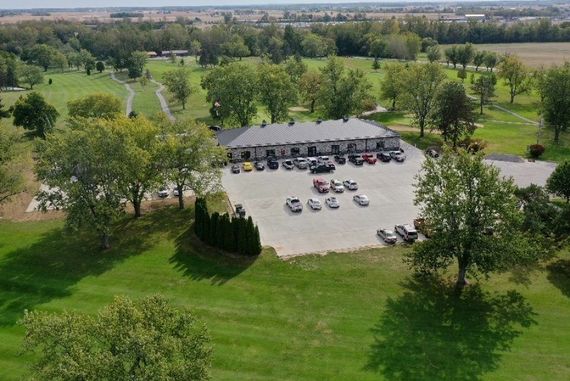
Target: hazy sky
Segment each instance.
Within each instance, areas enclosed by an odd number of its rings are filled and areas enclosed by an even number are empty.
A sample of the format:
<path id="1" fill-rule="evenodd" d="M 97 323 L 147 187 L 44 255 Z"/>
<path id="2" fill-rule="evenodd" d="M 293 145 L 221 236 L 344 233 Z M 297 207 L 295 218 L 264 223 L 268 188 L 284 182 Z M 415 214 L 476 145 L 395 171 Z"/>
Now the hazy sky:
<path id="1" fill-rule="evenodd" d="M 309 3 L 337 3 L 360 2 L 381 2 L 385 3 L 397 0 L 220 0 L 141 0 L 57 0 L 0 0 L 0 9 L 12 9 L 16 8 L 20 9 L 31 8 L 68 8 L 91 7 L 123 7 L 168 6 L 219 5 L 268 4 Z"/>

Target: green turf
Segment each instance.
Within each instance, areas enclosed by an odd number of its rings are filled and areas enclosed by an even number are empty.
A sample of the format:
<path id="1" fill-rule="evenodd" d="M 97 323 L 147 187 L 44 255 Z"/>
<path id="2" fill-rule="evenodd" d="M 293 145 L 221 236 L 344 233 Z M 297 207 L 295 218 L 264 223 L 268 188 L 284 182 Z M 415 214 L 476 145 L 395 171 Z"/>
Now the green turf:
<path id="1" fill-rule="evenodd" d="M 214 380 L 465 380 L 566 380 L 570 378 L 570 331 L 567 324 L 570 313 L 570 256 L 566 252 L 559 261 L 530 276 L 530 283 L 520 283 L 525 277 L 508 275 L 494 276 L 479 287 L 473 284 L 462 298 L 454 297 L 450 290 L 432 281 L 414 282 L 402 261 L 403 247 L 324 256 L 308 256 L 285 262 L 278 260 L 269 249 L 255 261 L 223 258 L 195 241 L 189 233 L 191 214 L 170 208 L 122 224 L 112 250 L 104 255 L 91 248 L 97 243 L 90 235 L 63 232 L 61 222 L 0 223 L 0 380 L 17 380 L 24 375 L 31 356 L 19 354 L 23 331 L 16 323 L 26 308 L 51 311 L 74 310 L 92 314 L 111 300 L 115 294 L 137 298 L 160 292 L 178 305 L 188 306 L 207 324 L 213 339 L 214 353 L 212 374 Z"/>
<path id="2" fill-rule="evenodd" d="M 108 72 L 98 73 L 92 73 L 89 77 L 83 72 L 73 71 L 62 73 L 55 71 L 50 71 L 45 74 L 45 83 L 34 87 L 34 91 L 41 93 L 46 99 L 46 101 L 54 106 L 60 114 L 57 124 L 58 127 L 64 126 L 67 115 L 67 104 L 70 100 L 74 100 L 90 94 L 99 93 L 109 93 L 114 95 L 121 99 L 123 103 L 123 107 L 126 107 L 127 90 L 120 84 L 111 79 Z M 8 92 L 0 93 L 0 97 L 4 102 L 8 106 L 12 105 L 20 95 L 26 95 L 29 91 L 23 92 Z M 50 77 L 53 81 L 52 85 L 47 84 Z"/>

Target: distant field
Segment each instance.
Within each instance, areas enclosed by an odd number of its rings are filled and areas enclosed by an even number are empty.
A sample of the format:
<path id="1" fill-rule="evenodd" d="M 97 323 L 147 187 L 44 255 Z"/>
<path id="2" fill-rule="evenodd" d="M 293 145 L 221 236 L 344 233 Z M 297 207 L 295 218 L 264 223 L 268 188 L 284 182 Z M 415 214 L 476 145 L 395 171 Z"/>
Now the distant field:
<path id="1" fill-rule="evenodd" d="M 561 64 L 566 61 L 570 61 L 570 42 L 564 42 L 560 43 L 523 43 L 501 44 L 479 44 L 475 45 L 477 49 L 493 51 L 502 54 L 507 53 L 516 54 L 528 65 L 533 67 L 548 66 L 555 64 Z M 446 48 L 447 46 L 443 44 L 442 48 Z"/>

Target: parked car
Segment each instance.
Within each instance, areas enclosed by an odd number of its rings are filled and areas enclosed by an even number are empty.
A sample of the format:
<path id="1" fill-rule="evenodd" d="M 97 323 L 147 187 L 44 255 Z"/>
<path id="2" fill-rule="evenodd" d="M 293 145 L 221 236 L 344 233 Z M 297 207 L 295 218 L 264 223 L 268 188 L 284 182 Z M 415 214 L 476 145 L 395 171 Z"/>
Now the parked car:
<path id="1" fill-rule="evenodd" d="M 239 174 L 241 171 L 240 166 L 236 164 L 233 164 L 231 167 L 231 172 L 235 174 Z"/>
<path id="2" fill-rule="evenodd" d="M 329 160 L 330 161 L 326 162 L 326 166 L 328 166 L 330 170 L 331 171 L 332 171 L 336 170 L 336 166 L 333 162 Z"/>
<path id="3" fill-rule="evenodd" d="M 324 164 L 311 165 L 310 167 L 310 171 L 315 174 L 318 173 L 329 173 L 334 170 L 331 166 L 323 163 Z"/>
<path id="4" fill-rule="evenodd" d="M 438 158 L 440 155 L 438 151 L 436 149 L 432 148 L 427 148 L 425 152 L 426 156 L 428 156 L 434 158 Z"/>
<path id="5" fill-rule="evenodd" d="M 369 164 L 374 164 L 377 162 L 377 158 L 372 154 L 368 153 L 366 153 L 362 155 L 362 159 Z"/>
<path id="6" fill-rule="evenodd" d="M 284 160 L 282 163 L 283 168 L 284 168 L 288 170 L 292 170 L 294 168 L 294 164 L 292 160 Z"/>
<path id="7" fill-rule="evenodd" d="M 321 210 L 322 208 L 322 206 L 320 200 L 316 198 L 310 198 L 307 202 L 307 203 L 312 210 Z"/>
<path id="8" fill-rule="evenodd" d="M 160 188 L 158 192 L 158 196 L 161 198 L 165 198 L 169 196 L 169 189 L 166 187 L 164 186 Z"/>
<path id="9" fill-rule="evenodd" d="M 381 238 L 382 238 L 385 243 L 394 244 L 397 242 L 397 237 L 393 230 L 385 229 L 378 229 L 377 231 L 377 235 Z"/>
<path id="10" fill-rule="evenodd" d="M 235 204 L 235 212 L 236 216 L 243 218 L 245 217 L 246 213 L 246 212 L 242 204 Z"/>
<path id="11" fill-rule="evenodd" d="M 418 233 L 413 227 L 408 224 L 401 224 L 399 225 L 395 225 L 395 229 L 396 233 L 400 235 L 406 242 L 410 242 L 411 243 L 418 239 Z"/>
<path id="12" fill-rule="evenodd" d="M 377 155 L 376 155 L 379 160 L 383 162 L 390 162 L 392 159 L 389 153 L 387 152 L 379 152 L 381 153 L 377 153 Z"/>
<path id="13" fill-rule="evenodd" d="M 391 151 L 390 154 L 391 158 L 396 161 L 399 162 L 404 162 L 406 158 L 406 157 L 402 152 L 398 151 Z"/>
<path id="14" fill-rule="evenodd" d="M 338 164 L 342 165 L 346 164 L 346 158 L 344 156 L 336 155 L 334 157 L 334 161 Z"/>
<path id="15" fill-rule="evenodd" d="M 307 157 L 308 164 L 309 162 L 309 167 L 316 165 L 320 162 L 319 161 L 317 158 L 313 157 L 309 157 L 308 159 Z"/>
<path id="16" fill-rule="evenodd" d="M 325 202 L 329 208 L 333 208 L 334 209 L 339 208 L 340 204 L 337 198 L 333 196 L 326 198 Z"/>
<path id="17" fill-rule="evenodd" d="M 354 190 L 352 191 L 358 190 L 358 186 L 357 182 L 351 179 L 348 179 L 343 182 L 344 187 L 349 190 Z"/>
<path id="18" fill-rule="evenodd" d="M 267 161 L 267 167 L 270 169 L 275 170 L 279 168 L 279 162 L 274 158 L 269 158 Z"/>
<path id="19" fill-rule="evenodd" d="M 328 193 L 329 191 L 329 184 L 324 178 L 318 177 L 313 179 L 313 186 L 317 189 L 319 193 Z"/>
<path id="20" fill-rule="evenodd" d="M 309 167 L 309 163 L 307 160 L 307 159 L 300 157 L 302 158 L 295 158 L 293 161 L 294 165 L 298 168 L 301 169 L 306 169 Z"/>
<path id="21" fill-rule="evenodd" d="M 286 204 L 292 212 L 301 212 L 303 208 L 303 206 L 301 202 L 298 197 L 293 196 L 286 198 Z"/>
<path id="22" fill-rule="evenodd" d="M 364 158 L 363 160 L 362 157 L 358 156 L 356 156 L 351 159 L 349 159 L 354 165 L 358 166 L 362 166 L 364 162 Z"/>
<path id="23" fill-rule="evenodd" d="M 173 190 L 173 195 L 174 197 L 178 197 L 179 196 L 179 192 L 178 187 L 175 187 Z"/>
<path id="24" fill-rule="evenodd" d="M 251 162 L 247 161 L 243 163 L 243 169 L 245 172 L 249 172 L 253 170 L 253 164 Z"/>
<path id="25" fill-rule="evenodd" d="M 256 163 L 255 161 L 255 166 L 256 170 L 261 171 L 263 171 L 265 169 L 265 165 L 262 162 L 258 161 Z"/>
<path id="26" fill-rule="evenodd" d="M 424 218 L 417 218 L 413 220 L 414 227 L 415 229 L 423 234 L 426 238 L 430 238 L 432 235 L 432 230 L 429 226 L 429 225 Z"/>
<path id="27" fill-rule="evenodd" d="M 353 196 L 353 200 L 361 206 L 368 206 L 369 204 L 369 200 L 367 196 L 363 194 L 361 194 Z"/>
<path id="28" fill-rule="evenodd" d="M 343 193 L 345 189 L 341 181 L 337 179 L 331 179 L 330 184 L 331 189 L 336 193 Z"/>
<path id="29" fill-rule="evenodd" d="M 318 159 L 319 161 L 324 162 L 328 162 L 330 161 L 329 156 L 319 156 Z"/>

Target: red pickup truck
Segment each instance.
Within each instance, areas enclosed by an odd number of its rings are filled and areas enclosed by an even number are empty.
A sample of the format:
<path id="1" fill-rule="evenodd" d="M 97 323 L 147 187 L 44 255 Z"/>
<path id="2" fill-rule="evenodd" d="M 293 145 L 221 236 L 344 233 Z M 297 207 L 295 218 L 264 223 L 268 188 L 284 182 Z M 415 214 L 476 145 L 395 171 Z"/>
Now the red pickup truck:
<path id="1" fill-rule="evenodd" d="M 320 177 L 318 177 L 313 179 L 313 186 L 317 189 L 319 193 L 328 193 L 329 191 L 329 183 L 324 179 Z"/>
<path id="2" fill-rule="evenodd" d="M 373 154 L 367 153 L 363 154 L 362 155 L 362 159 L 368 163 L 369 164 L 375 164 L 377 161 L 377 159 Z"/>

